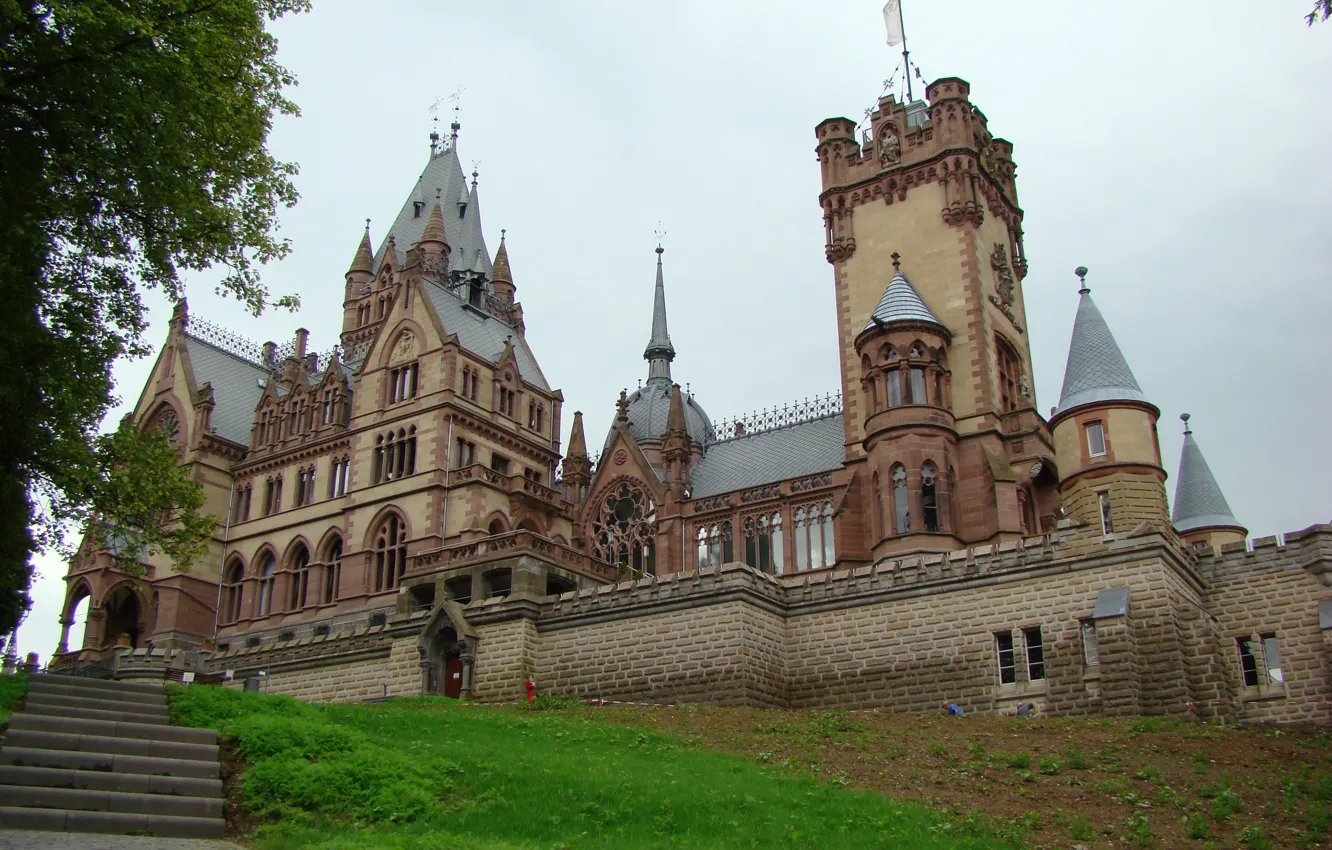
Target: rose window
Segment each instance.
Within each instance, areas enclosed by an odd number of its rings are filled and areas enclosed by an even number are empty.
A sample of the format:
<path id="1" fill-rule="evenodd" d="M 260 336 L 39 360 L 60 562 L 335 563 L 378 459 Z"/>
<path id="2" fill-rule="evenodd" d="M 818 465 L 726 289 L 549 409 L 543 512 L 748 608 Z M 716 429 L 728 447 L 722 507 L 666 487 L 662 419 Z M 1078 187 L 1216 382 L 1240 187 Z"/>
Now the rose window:
<path id="1" fill-rule="evenodd" d="M 605 494 L 593 523 L 594 544 L 598 556 L 635 576 L 655 575 L 655 506 L 648 494 L 632 482 L 621 482 Z"/>

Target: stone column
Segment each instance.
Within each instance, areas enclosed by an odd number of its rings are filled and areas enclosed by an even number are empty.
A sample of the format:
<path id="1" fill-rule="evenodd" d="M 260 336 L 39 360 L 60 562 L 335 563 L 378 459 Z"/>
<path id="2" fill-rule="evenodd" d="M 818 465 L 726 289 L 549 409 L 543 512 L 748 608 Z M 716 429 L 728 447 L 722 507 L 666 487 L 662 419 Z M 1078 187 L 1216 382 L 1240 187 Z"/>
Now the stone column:
<path id="1" fill-rule="evenodd" d="M 64 654 L 69 652 L 68 643 L 70 630 L 75 621 L 72 617 L 61 618 L 62 631 L 57 650 L 57 654 Z"/>
<path id="2" fill-rule="evenodd" d="M 460 699 L 470 699 L 472 694 L 472 685 L 475 655 L 470 646 L 461 654 L 461 659 L 463 666 Z"/>

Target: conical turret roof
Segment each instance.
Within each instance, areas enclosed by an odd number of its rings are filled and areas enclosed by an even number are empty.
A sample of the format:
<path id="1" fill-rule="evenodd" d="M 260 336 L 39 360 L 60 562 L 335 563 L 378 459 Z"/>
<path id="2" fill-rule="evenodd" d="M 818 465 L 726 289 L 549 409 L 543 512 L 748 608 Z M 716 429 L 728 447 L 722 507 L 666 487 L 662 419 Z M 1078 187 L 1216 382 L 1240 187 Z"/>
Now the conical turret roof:
<path id="1" fill-rule="evenodd" d="M 373 256 L 369 233 L 368 225 L 347 273 L 363 272 L 367 274 L 373 274 Z"/>
<path id="2" fill-rule="evenodd" d="M 883 324 L 898 322 L 930 323 L 944 328 L 943 324 L 926 303 L 906 276 L 897 270 L 884 292 L 864 330 Z"/>
<path id="3" fill-rule="evenodd" d="M 440 205 L 437 201 L 433 206 L 426 224 L 419 241 L 424 244 L 430 242 L 448 244 L 448 239 L 444 224 L 443 213 Z"/>
<path id="4" fill-rule="evenodd" d="M 1188 420 L 1185 413 L 1186 427 L 1177 478 L 1172 523 L 1177 531 L 1184 532 L 1201 528 L 1221 526 L 1243 528 L 1233 514 L 1202 453 L 1187 424 Z"/>
<path id="5" fill-rule="evenodd" d="M 1061 413 L 1085 404 L 1104 401 L 1147 401 L 1131 371 L 1105 320 L 1092 299 L 1088 288 L 1084 285 L 1080 290 L 1080 301 L 1075 320 L 1060 401 L 1056 412 Z"/>
<path id="6" fill-rule="evenodd" d="M 492 266 L 491 278 L 492 282 L 503 282 L 512 284 L 513 282 L 507 251 L 505 239 L 505 231 L 502 230 L 501 242 L 497 250 Z"/>
<path id="7" fill-rule="evenodd" d="M 583 419 L 581 411 L 575 411 L 572 426 L 567 456 L 571 458 L 586 458 L 588 453 L 584 432 Z"/>

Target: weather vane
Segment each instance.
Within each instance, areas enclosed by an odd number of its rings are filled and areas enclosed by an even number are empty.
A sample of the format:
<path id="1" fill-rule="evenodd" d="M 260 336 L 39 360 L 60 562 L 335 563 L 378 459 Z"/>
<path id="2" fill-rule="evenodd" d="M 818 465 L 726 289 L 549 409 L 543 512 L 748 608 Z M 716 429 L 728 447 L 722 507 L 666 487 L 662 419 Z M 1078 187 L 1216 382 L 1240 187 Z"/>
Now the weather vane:
<path id="1" fill-rule="evenodd" d="M 658 243 L 658 253 L 662 252 L 661 244 L 667 234 L 666 230 L 662 227 L 662 223 L 659 219 L 657 226 L 654 230 L 654 234 Z"/>
<path id="2" fill-rule="evenodd" d="M 440 142 L 440 136 L 438 130 L 438 112 L 442 99 L 437 97 L 428 108 L 428 112 L 432 115 L 432 129 L 429 137 L 430 141 L 432 155 L 436 153 Z"/>

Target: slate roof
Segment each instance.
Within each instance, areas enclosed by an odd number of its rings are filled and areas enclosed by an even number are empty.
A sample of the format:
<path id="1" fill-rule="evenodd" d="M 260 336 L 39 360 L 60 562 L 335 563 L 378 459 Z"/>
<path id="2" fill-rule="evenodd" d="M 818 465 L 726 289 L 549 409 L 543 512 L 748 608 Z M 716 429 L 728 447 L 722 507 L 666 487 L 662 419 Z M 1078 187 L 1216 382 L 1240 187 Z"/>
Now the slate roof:
<path id="1" fill-rule="evenodd" d="M 481 230 L 479 192 L 474 188 L 470 189 L 455 150 L 447 150 L 442 153 L 433 154 L 374 255 L 374 270 L 377 274 L 385 256 L 389 237 L 393 236 L 398 252 L 402 255 L 421 239 L 434 204 L 438 202 L 441 206 L 450 248 L 450 269 L 478 271 L 489 277 L 492 263 Z M 459 215 L 459 201 L 467 198 L 464 214 Z M 421 205 L 419 216 L 416 211 L 418 201 Z"/>
<path id="2" fill-rule="evenodd" d="M 944 327 L 942 323 L 925 302 L 906 276 L 899 271 L 893 277 L 883 294 L 864 330 L 870 329 L 878 323 L 905 322 L 921 322 L 930 323 Z"/>
<path id="3" fill-rule="evenodd" d="M 1057 412 L 1061 413 L 1081 405 L 1102 401 L 1116 400 L 1147 401 L 1104 319 L 1091 297 L 1090 290 L 1083 288 L 1072 334 L 1064 380 Z"/>
<path id="4" fill-rule="evenodd" d="M 511 337 L 516 361 L 523 379 L 543 390 L 550 389 L 536 360 L 524 339 L 513 328 L 496 317 L 468 306 L 460 296 L 433 281 L 425 280 L 423 286 L 446 332 L 457 334 L 459 342 L 466 350 L 496 363 L 502 355 L 506 339 Z"/>
<path id="5" fill-rule="evenodd" d="M 264 382 L 270 377 L 267 370 L 252 362 L 192 336 L 186 332 L 185 343 L 197 385 L 212 384 L 215 404 L 211 420 L 213 429 L 218 436 L 242 445 L 249 445 L 254 412 L 264 392 Z"/>
<path id="6" fill-rule="evenodd" d="M 1233 514 L 1202 453 L 1191 432 L 1186 429 L 1179 466 L 1172 518 L 1172 522 L 1177 531 L 1182 532 L 1205 527 L 1222 526 L 1242 527 Z"/>
<path id="7" fill-rule="evenodd" d="M 843 414 L 839 413 L 793 425 L 726 440 L 706 447 L 705 453 L 692 470 L 692 500 L 741 489 L 842 468 L 845 458 Z"/>
<path id="8" fill-rule="evenodd" d="M 672 382 L 669 377 L 648 378 L 643 387 L 628 395 L 628 422 L 630 433 L 639 443 L 659 441 L 665 431 L 669 411 Z M 715 438 L 715 430 L 708 416 L 696 399 L 690 395 L 682 394 L 687 432 L 692 441 L 703 446 Z M 613 422 L 603 445 L 603 452 L 608 449 L 617 431 Z"/>

